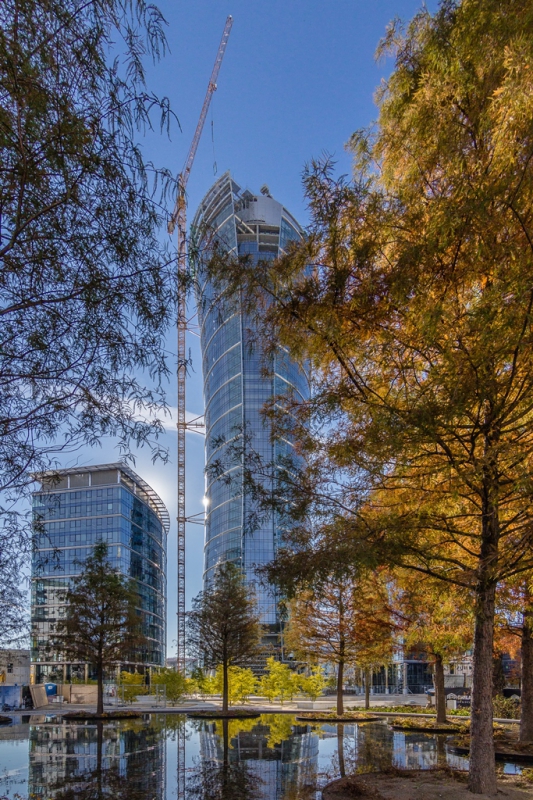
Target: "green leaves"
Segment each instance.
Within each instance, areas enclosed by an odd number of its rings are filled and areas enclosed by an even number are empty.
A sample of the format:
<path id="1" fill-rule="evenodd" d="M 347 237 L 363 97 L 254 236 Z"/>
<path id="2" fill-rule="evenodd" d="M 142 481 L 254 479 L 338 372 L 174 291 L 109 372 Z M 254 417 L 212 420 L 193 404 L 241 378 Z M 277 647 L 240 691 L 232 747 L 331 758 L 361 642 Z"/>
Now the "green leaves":
<path id="1" fill-rule="evenodd" d="M 54 645 L 67 659 L 84 661 L 94 664 L 100 669 L 124 661 L 141 661 L 139 650 L 146 642 L 141 630 L 141 619 L 137 613 L 138 597 L 133 584 L 116 572 L 107 559 L 107 544 L 100 542 L 94 548 L 94 552 L 84 563 L 84 571 L 72 580 L 71 585 L 64 595 L 65 616 L 56 623 L 56 634 Z"/>
<path id="2" fill-rule="evenodd" d="M 149 93 L 144 83 L 143 59 L 148 55 L 156 58 L 165 51 L 164 21 L 158 9 L 139 0 L 130 3 L 114 0 L 81 5 L 73 0 L 6 0 L 0 7 L 0 351 L 0 489 L 17 490 L 28 482 L 29 472 L 49 466 L 52 453 L 90 443 L 106 434 L 118 437 L 126 454 L 132 442 L 150 444 L 156 456 L 166 457 L 154 439 L 162 425 L 146 420 L 165 404 L 162 383 L 168 372 L 163 351 L 163 336 L 173 316 L 175 294 L 170 251 L 160 242 L 161 204 L 174 184 L 166 171 L 144 163 L 138 141 L 158 110 L 166 127 L 171 114 L 167 101 Z M 120 60 L 111 62 L 113 48 Z"/>
<path id="3" fill-rule="evenodd" d="M 188 645 L 191 651 L 205 668 L 216 668 L 219 664 L 236 665 L 243 665 L 257 659 L 261 650 L 262 627 L 256 610 L 255 599 L 250 596 L 249 587 L 245 586 L 239 569 L 229 561 L 218 567 L 213 584 L 209 585 L 193 600 L 193 610 L 188 613 Z"/>
<path id="4" fill-rule="evenodd" d="M 267 658 L 267 669 L 266 674 L 262 676 L 259 685 L 259 690 L 260 694 L 268 698 L 271 703 L 274 699 L 278 698 L 282 705 L 285 700 L 292 699 L 293 695 L 298 692 L 300 685 L 300 676 L 287 665 L 277 660 L 273 657 Z"/>

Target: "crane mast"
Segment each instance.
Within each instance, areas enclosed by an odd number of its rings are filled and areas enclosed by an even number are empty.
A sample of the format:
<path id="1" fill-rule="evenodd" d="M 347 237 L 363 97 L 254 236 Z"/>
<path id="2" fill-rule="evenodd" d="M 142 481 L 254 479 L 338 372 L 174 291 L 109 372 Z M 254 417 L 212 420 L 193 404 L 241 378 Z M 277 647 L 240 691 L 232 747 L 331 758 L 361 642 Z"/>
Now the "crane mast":
<path id="1" fill-rule="evenodd" d="M 185 666 L 185 528 L 186 524 L 185 503 L 185 455 L 187 423 L 185 417 L 187 359 L 186 352 L 187 311 L 186 306 L 186 277 L 187 271 L 186 248 L 186 188 L 213 94 L 217 87 L 216 83 L 233 22 L 233 17 L 228 15 L 197 125 L 184 166 L 178 177 L 178 188 L 176 204 L 167 229 L 172 234 L 177 227 L 178 312 L 177 327 L 177 436 L 178 440 L 177 469 L 178 508 L 177 513 L 177 595 L 177 667 L 182 672 Z"/>

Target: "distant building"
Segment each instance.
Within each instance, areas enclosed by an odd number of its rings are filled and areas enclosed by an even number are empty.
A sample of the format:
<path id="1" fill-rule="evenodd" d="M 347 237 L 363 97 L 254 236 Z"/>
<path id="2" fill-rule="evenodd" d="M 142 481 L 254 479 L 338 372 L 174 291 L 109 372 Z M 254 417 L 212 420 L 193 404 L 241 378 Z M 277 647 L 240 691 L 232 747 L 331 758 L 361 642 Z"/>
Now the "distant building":
<path id="1" fill-rule="evenodd" d="M 467 678 L 471 678 L 473 671 L 473 659 L 471 651 L 467 651 L 461 656 L 451 659 L 449 663 L 444 664 L 444 674 L 447 675 L 465 676 Z"/>
<path id="2" fill-rule="evenodd" d="M 275 397 L 290 395 L 295 401 L 308 399 L 309 387 L 306 373 L 293 361 L 287 349 L 279 347 L 271 359 L 271 374 L 265 376 L 263 350 L 259 333 L 237 298 L 222 306 L 218 300 L 220 288 L 207 279 L 199 258 L 197 268 L 197 296 L 201 334 L 206 430 L 207 499 L 204 565 L 204 581 L 209 583 L 218 564 L 230 561 L 241 568 L 247 583 L 254 588 L 262 623 L 266 626 L 275 645 L 281 628 L 275 588 L 258 584 L 255 567 L 264 565 L 274 558 L 282 533 L 277 517 L 265 518 L 250 531 L 249 519 L 254 505 L 243 484 L 243 471 L 238 463 L 229 465 L 225 474 L 213 474 L 213 465 L 224 460 L 230 442 L 247 437 L 247 448 L 259 454 L 268 463 L 293 453 L 293 444 L 288 438 L 272 440 L 270 427 L 262 415 L 263 407 Z M 240 188 L 227 171 L 211 188 L 200 204 L 193 222 L 197 251 L 207 258 L 215 245 L 231 255 L 246 256 L 259 268 L 261 263 L 276 258 L 303 235 L 300 225 L 283 205 L 271 197 L 265 185 L 257 195 Z"/>
<path id="3" fill-rule="evenodd" d="M 64 661 L 52 644 L 54 625 L 59 618 L 62 594 L 68 586 L 70 579 L 82 571 L 82 564 L 91 553 L 95 544 L 101 541 L 107 542 L 109 561 L 120 573 L 136 581 L 140 599 L 139 611 L 142 616 L 142 625 L 148 644 L 142 653 L 134 655 L 122 668 L 164 666 L 166 650 L 166 541 L 169 528 L 169 516 L 166 507 L 151 487 L 125 464 L 116 463 L 63 470 L 39 476 L 40 488 L 33 493 L 34 537 L 35 552 L 32 568 L 32 591 L 31 604 L 32 638 L 31 646 L 32 682 L 83 680 L 94 677 L 92 665 Z"/>
<path id="4" fill-rule="evenodd" d="M 195 668 L 199 666 L 199 662 L 196 658 L 186 657 L 184 660 L 184 671 L 186 675 L 190 675 Z M 166 659 L 166 666 L 168 669 L 177 670 L 178 668 L 178 661 L 177 657 L 170 657 Z"/>
<path id="5" fill-rule="evenodd" d="M 30 681 L 30 651 L 23 649 L 2 649 L 0 652 L 0 684 L 11 685 L 28 685 Z"/>

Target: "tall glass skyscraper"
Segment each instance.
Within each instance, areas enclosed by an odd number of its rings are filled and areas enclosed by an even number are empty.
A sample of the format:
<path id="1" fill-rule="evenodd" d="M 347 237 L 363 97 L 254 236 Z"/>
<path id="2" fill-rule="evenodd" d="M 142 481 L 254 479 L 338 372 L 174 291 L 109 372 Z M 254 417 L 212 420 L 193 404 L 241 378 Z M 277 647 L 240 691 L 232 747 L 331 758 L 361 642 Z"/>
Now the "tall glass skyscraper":
<path id="1" fill-rule="evenodd" d="M 229 462 L 226 474 L 213 473 L 212 464 L 223 462 L 229 446 L 245 433 L 248 447 L 270 463 L 291 450 L 292 446 L 288 440 L 272 440 L 270 427 L 261 414 L 262 409 L 273 397 L 289 393 L 294 398 L 306 399 L 309 393 L 307 377 L 302 369 L 292 361 L 286 349 L 277 348 L 268 377 L 263 373 L 264 359 L 254 322 L 248 318 L 237 297 L 225 305 L 219 303 L 220 289 L 206 278 L 202 265 L 215 243 L 230 254 L 247 255 L 260 268 L 261 262 L 274 259 L 284 251 L 291 240 L 300 240 L 302 233 L 299 224 L 282 205 L 271 197 L 265 185 L 258 196 L 241 189 L 227 171 L 209 190 L 195 215 L 193 229 L 199 255 L 197 269 L 197 298 L 201 330 L 206 430 L 207 501 L 204 567 L 204 581 L 210 580 L 217 565 L 229 560 L 242 568 L 246 582 L 254 587 L 263 624 L 268 625 L 273 636 L 280 630 L 275 590 L 258 586 L 255 568 L 271 561 L 275 554 L 281 533 L 275 516 L 249 530 L 250 501 L 243 486 L 241 465 Z"/>
<path id="2" fill-rule="evenodd" d="M 141 653 L 132 654 L 131 663 L 125 663 L 122 667 L 160 667 L 165 665 L 166 645 L 166 540 L 169 529 L 169 516 L 166 507 L 152 488 L 129 467 L 121 463 L 97 466 L 68 469 L 40 476 L 41 487 L 33 495 L 34 537 L 31 608 L 32 630 L 31 656 L 32 681 L 37 683 L 49 680 L 66 681 L 75 678 L 93 677 L 91 665 L 66 662 L 53 646 L 54 626 L 61 612 L 62 596 L 71 579 L 82 571 L 84 562 L 98 541 L 107 542 L 109 561 L 121 574 L 136 581 L 143 630 L 148 643 Z"/>

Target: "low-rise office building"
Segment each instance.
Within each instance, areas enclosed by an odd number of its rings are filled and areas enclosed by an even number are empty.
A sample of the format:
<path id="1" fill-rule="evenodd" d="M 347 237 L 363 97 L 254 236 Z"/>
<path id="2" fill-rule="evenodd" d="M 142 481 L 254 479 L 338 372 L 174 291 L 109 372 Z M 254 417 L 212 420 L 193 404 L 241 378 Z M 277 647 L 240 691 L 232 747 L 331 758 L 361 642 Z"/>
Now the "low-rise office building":
<path id="1" fill-rule="evenodd" d="M 30 678 L 30 651 L 25 649 L 0 649 L 0 684 L 11 685 L 28 685 Z"/>
<path id="2" fill-rule="evenodd" d="M 84 562 L 98 542 L 107 542 L 109 562 L 123 575 L 136 581 L 139 598 L 139 611 L 147 644 L 140 655 L 121 665 L 123 669 L 144 669 L 164 666 L 166 653 L 166 541 L 169 528 L 169 517 L 167 509 L 155 491 L 129 467 L 121 463 L 61 470 L 39 476 L 40 487 L 33 495 L 34 531 L 34 556 L 32 570 L 31 618 L 32 622 L 31 663 L 31 683 L 81 681 L 95 677 L 92 665 L 66 661 L 53 645 L 54 628 L 61 612 L 64 593 L 71 579 L 82 572 Z"/>

